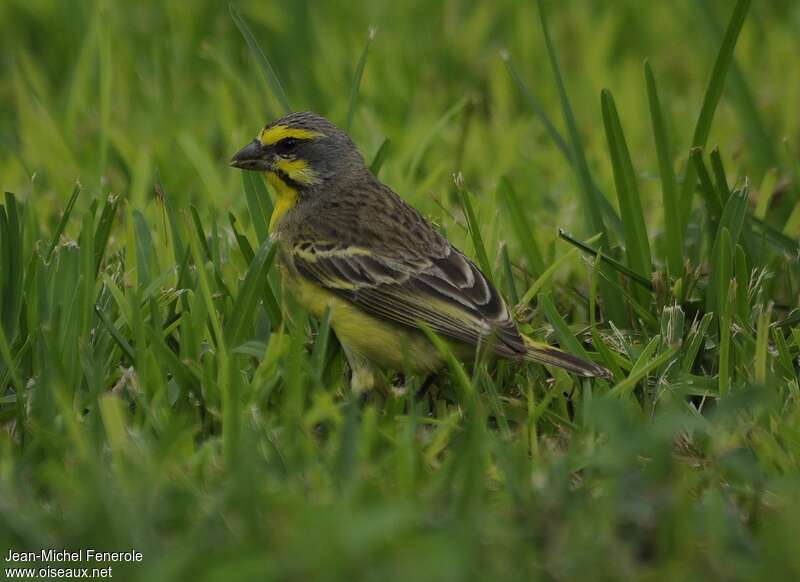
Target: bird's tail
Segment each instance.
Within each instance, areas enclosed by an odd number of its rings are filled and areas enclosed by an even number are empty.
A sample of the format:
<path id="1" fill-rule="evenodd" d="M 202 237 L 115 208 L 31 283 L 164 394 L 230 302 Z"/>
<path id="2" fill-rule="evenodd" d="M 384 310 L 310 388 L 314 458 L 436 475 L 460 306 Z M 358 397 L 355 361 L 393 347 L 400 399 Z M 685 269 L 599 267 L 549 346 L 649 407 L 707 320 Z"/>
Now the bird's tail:
<path id="1" fill-rule="evenodd" d="M 523 336 L 527 349 L 523 357 L 524 359 L 542 364 L 555 366 L 584 377 L 599 377 L 611 379 L 612 375 L 608 369 L 593 362 L 587 361 L 575 356 L 543 343 L 537 342 L 525 336 Z"/>

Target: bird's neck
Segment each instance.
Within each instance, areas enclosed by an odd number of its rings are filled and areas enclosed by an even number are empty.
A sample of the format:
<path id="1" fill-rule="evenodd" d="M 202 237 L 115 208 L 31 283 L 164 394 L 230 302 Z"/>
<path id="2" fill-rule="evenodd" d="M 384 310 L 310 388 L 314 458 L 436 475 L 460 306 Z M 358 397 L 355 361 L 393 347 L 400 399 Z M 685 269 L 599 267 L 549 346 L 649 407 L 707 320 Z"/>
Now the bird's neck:
<path id="1" fill-rule="evenodd" d="M 264 172 L 267 180 L 274 190 L 276 194 L 276 203 L 270 221 L 269 228 L 269 232 L 273 233 L 282 217 L 290 210 L 296 206 L 299 198 L 299 191 L 285 182 L 278 174 L 271 172 Z"/>

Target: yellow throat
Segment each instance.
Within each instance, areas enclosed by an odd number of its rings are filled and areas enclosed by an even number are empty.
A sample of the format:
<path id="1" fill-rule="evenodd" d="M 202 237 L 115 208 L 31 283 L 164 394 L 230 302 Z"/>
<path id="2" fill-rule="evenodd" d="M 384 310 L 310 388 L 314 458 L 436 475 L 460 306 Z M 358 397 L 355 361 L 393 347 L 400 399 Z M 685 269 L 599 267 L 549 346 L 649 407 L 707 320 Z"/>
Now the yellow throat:
<path id="1" fill-rule="evenodd" d="M 276 193 L 276 205 L 270 221 L 269 230 L 271 234 L 282 216 L 296 205 L 299 195 L 298 191 L 281 177 L 281 173 L 289 178 L 293 182 L 307 187 L 318 183 L 317 175 L 309 166 L 307 161 L 300 159 L 279 159 L 276 162 L 275 166 L 280 173 L 272 171 L 265 172 L 266 178 Z"/>
<path id="2" fill-rule="evenodd" d="M 269 232 L 273 233 L 277 224 L 284 214 L 296 205 L 298 198 L 298 192 L 293 188 L 284 182 L 276 173 L 267 171 L 265 174 L 268 181 L 275 191 L 276 195 L 276 203 L 270 221 L 269 228 Z"/>

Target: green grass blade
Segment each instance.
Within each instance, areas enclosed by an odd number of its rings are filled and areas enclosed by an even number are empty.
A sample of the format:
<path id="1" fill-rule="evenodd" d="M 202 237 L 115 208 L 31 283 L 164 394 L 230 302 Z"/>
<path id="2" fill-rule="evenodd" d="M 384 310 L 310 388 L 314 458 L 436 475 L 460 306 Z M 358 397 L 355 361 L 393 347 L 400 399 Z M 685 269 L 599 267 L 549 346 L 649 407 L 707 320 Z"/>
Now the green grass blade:
<path id="1" fill-rule="evenodd" d="M 266 280 L 266 275 L 276 254 L 277 246 L 268 239 L 262 243 L 253 260 L 250 264 L 231 311 L 231 317 L 226 326 L 226 336 L 227 344 L 236 347 L 245 339 L 244 334 L 253 324 L 253 314 L 257 304 L 258 297 Z"/>
<path id="2" fill-rule="evenodd" d="M 252 246 L 246 236 L 240 233 L 236 225 L 236 219 L 232 212 L 228 214 L 230 227 L 231 228 L 240 250 L 247 264 L 250 264 L 255 256 Z"/>
<path id="3" fill-rule="evenodd" d="M 783 228 L 783 232 L 790 236 L 800 237 L 800 203 L 797 203 L 788 215 L 788 217 Z"/>
<path id="4" fill-rule="evenodd" d="M 390 150 L 391 143 L 389 139 L 385 138 L 376 152 L 370 165 L 370 170 L 373 175 L 377 177 L 387 157 Z"/>
<path id="5" fill-rule="evenodd" d="M 751 313 L 751 308 L 748 297 L 748 286 L 750 278 L 750 271 L 748 267 L 746 254 L 742 246 L 737 244 L 735 248 L 734 267 L 734 275 L 737 281 L 737 286 L 734 311 L 742 322 L 749 321 Z"/>
<path id="6" fill-rule="evenodd" d="M 551 38 L 545 10 L 542 0 L 537 0 L 541 25 L 549 60 L 555 79 L 565 124 L 568 131 L 572 155 L 575 162 L 574 167 L 579 181 L 586 224 L 586 228 L 589 234 L 603 233 L 603 238 L 600 245 L 605 249 L 609 244 L 600 208 L 594 188 L 583 146 L 583 142 L 574 115 L 562 76 L 560 67 L 553 43 Z"/>
<path id="7" fill-rule="evenodd" d="M 747 216 L 751 225 L 759 229 L 765 237 L 768 243 L 772 246 L 774 250 L 791 255 L 797 255 L 800 251 L 800 241 L 793 239 L 763 220 L 749 214 Z"/>
<path id="8" fill-rule="evenodd" d="M 543 310 L 547 319 L 553 327 L 559 343 L 564 350 L 574 355 L 587 360 L 591 360 L 588 354 L 559 313 L 549 291 L 546 291 L 539 294 L 539 303 Z"/>
<path id="9" fill-rule="evenodd" d="M 692 148 L 690 155 L 690 161 L 695 167 L 695 175 L 699 181 L 701 194 L 705 202 L 709 221 L 712 226 L 711 237 L 715 236 L 716 228 L 722 212 L 723 204 L 718 191 L 714 185 L 704 162 L 701 148 Z"/>
<path id="10" fill-rule="evenodd" d="M 778 176 L 778 170 L 774 167 L 766 173 L 758 190 L 759 194 L 755 209 L 753 214 L 760 219 L 764 219 L 771 202 L 774 198 Z"/>
<path id="11" fill-rule="evenodd" d="M 280 325 L 282 318 L 280 307 L 270 282 L 270 277 L 265 275 L 261 286 L 262 298 L 267 315 L 272 329 L 276 329 Z M 246 236 L 240 233 L 236 226 L 236 220 L 232 212 L 229 216 L 230 225 L 235 238 L 245 260 L 249 264 L 254 260 L 255 254 Z M 265 273 L 269 273 L 270 270 L 268 266 Z M 272 264 L 272 258 L 268 263 Z"/>
<path id="12" fill-rule="evenodd" d="M 567 162 L 577 171 L 577 167 L 570 146 L 555 126 L 554 122 L 547 114 L 539 99 L 535 96 L 519 73 L 511 57 L 507 51 L 502 51 L 501 55 L 512 78 L 520 90 L 529 106 L 545 127 L 546 130 Z M 592 181 L 592 187 L 603 214 L 609 225 L 618 236 L 622 237 L 623 228 L 621 220 L 616 211 L 599 188 Z"/>
<path id="13" fill-rule="evenodd" d="M 503 269 L 503 275 L 505 279 L 506 288 L 507 292 L 507 296 L 513 305 L 519 304 L 520 300 L 514 280 L 512 264 L 508 250 L 508 246 L 504 243 L 501 249 L 501 254 Z"/>
<path id="14" fill-rule="evenodd" d="M 509 53 L 503 50 L 501 56 L 510 75 L 519 89 L 528 105 L 544 126 L 546 131 L 567 161 L 572 165 L 574 161 L 570 147 L 564 139 L 549 116 L 547 114 L 544 107 L 539 100 L 532 92 L 520 74 Z"/>
<path id="15" fill-rule="evenodd" d="M 324 388 L 323 377 L 325 366 L 326 354 L 327 356 L 331 329 L 331 318 L 332 314 L 330 306 L 326 306 L 324 314 L 319 323 L 317 331 L 311 358 L 312 375 L 319 386 Z"/>
<path id="16" fill-rule="evenodd" d="M 576 256 L 578 249 L 571 249 L 570 251 L 556 260 L 543 272 L 539 275 L 531 286 L 517 303 L 517 311 L 524 309 L 538 294 L 541 290 L 549 287 L 550 280 L 555 272 L 563 265 L 571 260 Z M 600 237 L 597 235 L 587 241 L 587 244 L 594 242 Z"/>
<path id="17" fill-rule="evenodd" d="M 188 233 L 191 252 L 196 268 L 199 286 L 200 295 L 205 306 L 213 334 L 216 339 L 218 350 L 225 351 L 223 330 L 214 301 L 211 286 L 207 275 L 206 264 L 209 259 L 208 248 L 204 249 L 201 241 L 205 239 L 201 227 L 198 233 L 197 228 L 199 224 L 189 224 L 187 220 L 186 231 Z"/>
<path id="18" fill-rule="evenodd" d="M 706 297 L 706 310 L 710 312 L 717 312 L 727 305 L 727 288 L 732 270 L 732 254 L 734 246 L 738 243 L 747 209 L 747 188 L 731 195 L 724 209 L 712 251 L 713 262 Z M 727 242 L 723 241 L 723 237 L 727 237 Z M 723 248 L 726 244 L 728 248 Z"/>
<path id="19" fill-rule="evenodd" d="M 334 469 L 336 475 L 345 489 L 352 483 L 357 472 L 358 460 L 359 432 L 360 434 L 359 416 L 360 406 L 357 398 L 352 398 L 343 404 L 343 426 L 341 430 L 337 453 L 335 458 Z"/>
<path id="20" fill-rule="evenodd" d="M 713 319 L 713 314 L 707 312 L 698 323 L 693 324 L 688 336 L 688 340 L 681 361 L 681 372 L 686 373 L 690 373 L 701 347 L 707 336 L 708 329 Z"/>
<path id="21" fill-rule="evenodd" d="M 594 262 L 590 284 L 589 305 L 589 312 L 592 340 L 594 346 L 602 358 L 603 362 L 612 373 L 613 377 L 619 382 L 623 377 L 623 373 L 616 359 L 598 329 L 596 318 L 597 307 L 597 290 L 602 254 L 598 254 Z"/>
<path id="22" fill-rule="evenodd" d="M 118 207 L 119 201 L 119 196 L 115 194 L 109 194 L 106 199 L 105 203 L 96 227 L 95 236 L 95 276 L 98 274 L 107 248 Z"/>
<path id="23" fill-rule="evenodd" d="M 0 269 L 2 277 L 0 281 L 2 308 L 2 321 L 6 338 L 13 342 L 16 336 L 19 322 L 24 292 L 23 241 L 23 235 L 20 224 L 18 204 L 14 195 L 9 192 L 5 192 L 5 204 L 0 206 L 0 248 L 2 259 L 4 263 Z"/>
<path id="24" fill-rule="evenodd" d="M 639 273 L 645 278 L 649 279 L 652 272 L 652 262 L 648 236 L 632 163 L 613 97 L 609 90 L 602 90 L 601 105 L 618 198 L 624 229 L 627 262 L 631 269 Z M 649 298 L 640 288 L 635 295 L 646 305 Z"/>
<path id="25" fill-rule="evenodd" d="M 770 304 L 765 308 L 761 307 L 757 322 L 757 330 L 754 369 L 754 379 L 759 385 L 764 386 L 767 378 L 767 369 L 770 325 L 772 310 L 772 305 Z"/>
<path id="26" fill-rule="evenodd" d="M 731 350 L 732 320 L 728 300 L 729 296 L 733 293 L 734 281 L 730 281 L 728 288 L 721 300 L 727 302 L 720 305 L 720 318 L 719 333 L 720 337 L 719 348 L 719 366 L 718 389 L 720 397 L 724 397 L 727 393 L 730 387 L 731 379 Z M 723 253 L 729 242 L 729 235 L 727 235 L 727 229 L 722 228 L 724 239 Z"/>
<path id="27" fill-rule="evenodd" d="M 95 305 L 95 312 L 106 330 L 114 341 L 128 358 L 130 362 L 135 362 L 135 352 L 129 343 L 110 320 L 104 311 L 99 305 Z"/>
<path id="28" fill-rule="evenodd" d="M 715 179 L 716 187 L 723 205 L 726 203 L 731 193 L 729 188 L 726 174 L 719 150 L 716 146 L 711 152 L 710 157 L 711 164 Z"/>
<path id="29" fill-rule="evenodd" d="M 68 202 L 55 231 L 54 231 L 46 256 L 48 263 L 58 243 L 60 238 L 64 231 L 81 190 L 81 186 L 79 182 L 76 182 Z"/>
<path id="30" fill-rule="evenodd" d="M 602 262 L 619 273 L 624 275 L 641 286 L 649 290 L 653 291 L 653 283 L 642 275 L 632 270 L 628 267 L 612 258 L 606 256 L 599 251 L 576 239 L 562 229 L 558 230 L 559 237 L 593 257 L 600 256 Z"/>
<path id="31" fill-rule="evenodd" d="M 692 147 L 705 147 L 709 134 L 715 111 L 723 90 L 727 73 L 733 58 L 733 53 L 750 5 L 750 0 L 737 0 L 716 58 L 699 116 L 696 124 L 692 141 Z M 687 164 L 680 196 L 681 210 L 682 230 L 685 231 L 688 222 L 692 199 L 692 195 L 696 178 L 696 168 L 694 164 Z"/>
<path id="32" fill-rule="evenodd" d="M 142 213 L 138 210 L 134 210 L 133 215 L 136 240 L 138 278 L 139 282 L 143 287 L 147 287 L 152 281 L 151 272 L 151 259 L 153 256 L 153 245 L 152 236 L 147 221 Z"/>
<path id="33" fill-rule="evenodd" d="M 467 406 L 468 410 L 473 408 L 475 404 L 475 388 L 472 383 L 463 366 L 453 353 L 447 343 L 443 340 L 434 332 L 424 322 L 420 322 L 420 328 L 444 359 L 451 372 L 455 377 L 456 385 L 459 389 L 462 402 Z"/>
<path id="34" fill-rule="evenodd" d="M 461 205 L 467 220 L 468 229 L 470 233 L 475 251 L 482 271 L 493 284 L 494 280 L 492 265 L 489 260 L 480 230 L 479 224 L 470 199 L 470 194 L 467 190 L 463 188 L 463 178 L 459 175 L 455 177 L 455 182 Z"/>
<path id="35" fill-rule="evenodd" d="M 601 270 L 601 276 L 609 287 L 612 292 L 617 294 L 625 306 L 632 310 L 633 314 L 639 317 L 651 331 L 659 328 L 658 319 L 651 313 L 649 306 L 644 306 L 632 295 L 632 291 L 621 283 L 617 278 L 610 279 L 607 272 Z M 601 254 L 601 265 L 605 262 Z"/>
<path id="36" fill-rule="evenodd" d="M 556 260 L 539 276 L 536 279 L 516 305 L 516 311 L 518 312 L 526 308 L 539 292 L 547 287 L 554 273 L 562 266 L 573 259 L 577 255 L 578 249 L 573 249 Z"/>
<path id="37" fill-rule="evenodd" d="M 248 208 L 254 229 L 258 238 L 259 243 L 263 242 L 268 236 L 268 226 L 272 210 L 272 205 L 263 183 L 263 179 L 254 172 L 244 171 L 240 173 L 245 194 Z"/>
<path id="38" fill-rule="evenodd" d="M 683 271 L 683 231 L 680 220 L 679 202 L 675 177 L 668 139 L 668 135 L 654 76 L 649 62 L 645 61 L 645 73 L 652 127 L 658 158 L 662 192 L 662 202 L 664 209 L 664 227 L 667 270 L 672 277 L 676 278 L 680 277 Z"/>
<path id="39" fill-rule="evenodd" d="M 212 254 L 202 224 L 197 208 L 193 205 L 190 205 L 190 212 L 192 224 L 200 242 L 203 253 L 204 260 L 212 260 Z"/>
<path id="40" fill-rule="evenodd" d="M 721 227 L 718 232 L 717 240 L 715 242 L 712 253 L 713 261 L 712 271 L 710 276 L 706 293 L 706 311 L 717 313 L 724 303 L 729 282 L 731 269 L 730 260 L 730 252 L 731 240 L 730 231 L 725 227 Z"/>
<path id="41" fill-rule="evenodd" d="M 543 1 L 537 0 L 541 25 L 551 68 L 554 75 L 573 157 L 575 163 L 573 167 L 577 175 L 582 202 L 582 211 L 585 221 L 585 227 L 590 235 L 601 233 L 600 247 L 604 250 L 604 254 L 610 254 L 610 243 L 602 215 L 603 205 L 600 201 L 600 196 L 594 186 L 579 129 L 569 99 L 554 46 L 551 38 Z M 599 284 L 604 308 L 609 313 L 609 318 L 620 323 L 627 323 L 628 318 L 624 303 L 604 278 Z M 607 274 L 608 280 L 617 276 L 610 270 Z"/>
<path id="42" fill-rule="evenodd" d="M 107 165 L 108 160 L 109 140 L 111 125 L 113 77 L 113 52 L 115 45 L 112 41 L 112 31 L 109 25 L 101 25 L 96 28 L 99 38 L 97 45 L 97 50 L 99 85 L 99 97 L 98 102 L 99 124 L 98 183 L 102 183 L 102 178 L 108 170 Z M 98 21 L 103 21 L 101 16 Z"/>
<path id="43" fill-rule="evenodd" d="M 439 136 L 449 123 L 469 102 L 469 98 L 466 96 L 460 99 L 443 114 L 430 128 L 420 141 L 415 149 L 414 155 L 410 163 L 408 175 L 412 178 L 416 176 L 422 160 L 428 152 L 429 148 L 436 137 Z"/>
<path id="44" fill-rule="evenodd" d="M 659 335 L 654 335 L 647 344 L 644 349 L 642 349 L 639 356 L 631 368 L 630 373 L 631 375 L 635 374 L 644 367 L 656 352 L 661 343 L 662 337 Z"/>
<path id="45" fill-rule="evenodd" d="M 287 95 L 274 69 L 256 40 L 242 16 L 233 4 L 229 4 L 230 15 L 246 41 L 251 52 L 265 78 L 268 85 L 279 104 L 282 108 L 284 113 L 288 113 L 292 111 Z"/>
<path id="46" fill-rule="evenodd" d="M 360 86 L 367 59 L 369 48 L 375 37 L 376 32 L 375 28 L 370 27 L 366 43 L 357 63 L 354 77 L 352 85 L 345 126 L 344 128 L 346 132 L 350 131 L 352 124 L 352 119 L 356 108 Z"/>
<path id="47" fill-rule="evenodd" d="M 155 181 L 154 187 L 157 200 L 161 202 L 166 213 L 169 226 L 170 241 L 173 249 L 173 258 L 176 264 L 182 264 L 184 257 L 188 256 L 181 232 L 180 219 L 177 212 L 174 207 L 170 198 L 164 189 L 157 174 Z"/>
<path id="48" fill-rule="evenodd" d="M 531 226 L 528 221 L 522 205 L 509 180 L 504 176 L 499 183 L 498 193 L 505 206 L 514 231 L 527 260 L 528 268 L 531 269 L 533 275 L 539 275 L 545 271 L 545 265 Z"/>
<path id="49" fill-rule="evenodd" d="M 763 119 L 758 106 L 741 68 L 737 64 L 736 59 L 732 59 L 728 75 L 730 96 L 745 133 L 748 153 L 755 163 L 756 175 L 750 178 L 758 178 L 760 174 L 764 174 L 770 169 L 778 166 L 779 159 L 774 146 L 774 141 Z M 704 29 L 710 42 L 717 45 L 722 37 L 721 27 L 715 16 L 710 0 L 701 0 L 697 5 L 704 18 L 698 19 L 705 25 Z"/>
<path id="50" fill-rule="evenodd" d="M 15 408 L 21 444 L 25 442 L 26 397 L 25 384 L 12 354 L 8 338 L 0 325 L 0 359 L 9 372 L 10 377 L 14 386 L 15 394 Z"/>
<path id="51" fill-rule="evenodd" d="M 783 374 L 787 377 L 791 377 L 794 372 L 794 363 L 791 350 L 785 336 L 783 331 L 777 327 L 772 327 L 772 334 L 777 352 L 778 352 L 778 362 L 782 368 Z"/>
<path id="52" fill-rule="evenodd" d="M 680 346 L 673 346 L 648 361 L 644 361 L 643 356 L 639 359 L 631 372 L 628 377 L 618 383 L 609 390 L 608 395 L 614 397 L 622 397 L 630 393 L 635 389 L 636 385 L 652 371 L 657 369 L 668 362 L 675 354 Z M 646 355 L 643 352 L 642 356 Z"/>
<path id="53" fill-rule="evenodd" d="M 93 314 L 93 306 L 96 302 L 95 293 L 95 284 L 96 278 L 94 213 L 88 210 L 84 215 L 79 241 L 80 280 L 77 305 L 78 311 L 78 332 L 80 341 L 84 341 L 90 330 Z"/>

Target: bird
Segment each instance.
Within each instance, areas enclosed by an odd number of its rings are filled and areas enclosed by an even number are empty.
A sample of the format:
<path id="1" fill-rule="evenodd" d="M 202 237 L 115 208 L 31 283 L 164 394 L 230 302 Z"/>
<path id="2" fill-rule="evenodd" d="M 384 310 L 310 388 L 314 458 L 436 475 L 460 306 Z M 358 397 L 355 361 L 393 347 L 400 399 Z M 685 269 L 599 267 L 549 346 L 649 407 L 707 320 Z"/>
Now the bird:
<path id="1" fill-rule="evenodd" d="M 349 362 L 351 391 L 362 394 L 384 385 L 384 371 L 391 370 L 433 375 L 445 364 L 445 358 L 426 333 L 432 332 L 446 340 L 453 354 L 464 361 L 474 357 L 480 345 L 502 358 L 557 366 L 582 377 L 611 377 L 607 369 L 521 334 L 502 296 L 475 263 L 432 226 L 423 215 L 372 174 L 349 134 L 315 112 L 292 112 L 266 125 L 259 134 L 232 157 L 230 165 L 238 169 L 263 173 L 275 193 L 276 201 L 269 225 L 269 238 L 278 245 L 277 260 L 284 286 L 314 317 L 321 318 L 330 308 L 330 324 Z"/>

